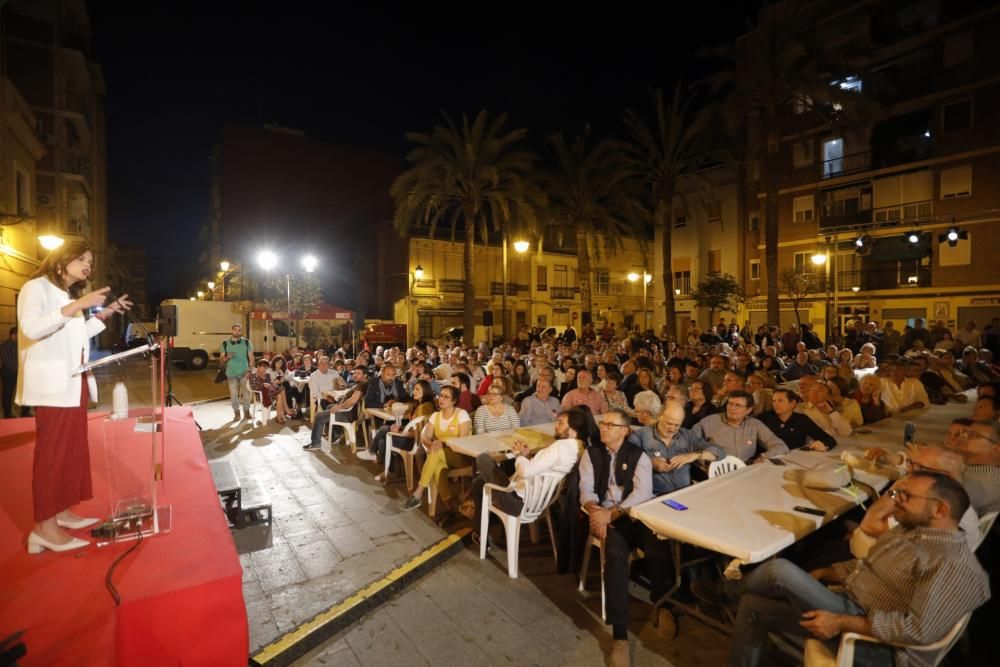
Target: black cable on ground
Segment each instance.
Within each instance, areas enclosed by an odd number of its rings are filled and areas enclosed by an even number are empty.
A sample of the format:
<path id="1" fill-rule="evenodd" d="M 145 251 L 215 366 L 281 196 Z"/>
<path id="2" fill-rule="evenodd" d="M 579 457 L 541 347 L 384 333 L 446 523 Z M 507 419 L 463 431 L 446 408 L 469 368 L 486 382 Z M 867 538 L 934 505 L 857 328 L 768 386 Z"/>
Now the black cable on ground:
<path id="1" fill-rule="evenodd" d="M 120 606 L 121 602 L 120 596 L 113 582 L 113 575 L 116 568 L 126 557 L 137 549 L 143 543 L 142 524 L 140 519 L 137 524 L 137 541 L 114 561 L 107 572 L 105 583 L 108 590 L 115 602 L 116 606 Z"/>

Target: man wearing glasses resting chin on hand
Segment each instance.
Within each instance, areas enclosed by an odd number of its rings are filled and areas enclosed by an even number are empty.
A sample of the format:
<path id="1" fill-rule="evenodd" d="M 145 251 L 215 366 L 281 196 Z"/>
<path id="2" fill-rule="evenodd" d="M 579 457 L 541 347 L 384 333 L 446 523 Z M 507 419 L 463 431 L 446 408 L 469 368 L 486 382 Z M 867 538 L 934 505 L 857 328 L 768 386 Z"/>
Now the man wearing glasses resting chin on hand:
<path id="1" fill-rule="evenodd" d="M 651 599 L 658 599 L 667 591 L 671 570 L 666 541 L 658 540 L 644 524 L 631 519 L 626 510 L 653 497 L 652 468 L 650 459 L 636 442 L 630 438 L 630 416 L 618 408 L 607 411 L 599 427 L 604 447 L 595 446 L 588 449 L 580 460 L 580 503 L 589 516 L 590 534 L 604 541 L 606 621 L 613 629 L 613 641 L 608 664 L 626 666 L 630 661 L 628 637 L 628 606 L 629 554 L 636 548 L 642 547 L 647 561 L 645 571 L 652 576 Z"/>

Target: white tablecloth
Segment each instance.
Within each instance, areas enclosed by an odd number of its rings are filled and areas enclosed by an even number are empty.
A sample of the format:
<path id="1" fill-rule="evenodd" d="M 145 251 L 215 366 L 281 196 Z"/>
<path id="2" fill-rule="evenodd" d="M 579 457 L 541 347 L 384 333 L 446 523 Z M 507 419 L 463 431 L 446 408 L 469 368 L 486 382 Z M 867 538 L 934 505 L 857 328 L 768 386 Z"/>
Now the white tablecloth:
<path id="1" fill-rule="evenodd" d="M 854 506 L 858 500 L 846 490 L 831 492 L 807 489 L 799 483 L 806 468 L 822 463 L 839 463 L 842 452 L 878 446 L 893 451 L 901 450 L 904 424 L 909 420 L 917 424 L 916 440 L 940 445 L 951 419 L 971 414 L 971 403 L 945 405 L 916 410 L 863 427 L 864 432 L 838 438 L 838 447 L 831 452 L 821 453 L 797 450 L 781 458 L 791 461 L 784 467 L 765 462 L 670 493 L 668 497 L 690 508 L 681 512 L 663 504 L 663 496 L 633 508 L 631 514 L 660 536 L 675 539 L 728 555 L 747 563 L 755 563 L 774 555 Z M 853 469 L 854 478 L 880 491 L 901 473 L 889 466 L 865 466 Z M 824 518 L 792 510 L 797 505 L 819 508 L 827 513 Z"/>
<path id="2" fill-rule="evenodd" d="M 515 440 L 525 440 L 533 451 L 543 448 L 554 441 L 554 422 L 515 429 L 446 439 L 445 444 L 456 452 L 473 458 L 484 453 L 500 458 L 504 452 L 510 451 Z"/>

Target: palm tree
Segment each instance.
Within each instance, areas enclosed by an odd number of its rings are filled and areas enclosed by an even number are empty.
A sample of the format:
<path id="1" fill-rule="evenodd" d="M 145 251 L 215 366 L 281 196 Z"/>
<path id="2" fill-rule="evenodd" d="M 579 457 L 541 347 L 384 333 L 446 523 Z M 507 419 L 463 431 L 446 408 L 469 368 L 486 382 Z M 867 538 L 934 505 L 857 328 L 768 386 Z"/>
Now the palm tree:
<path id="1" fill-rule="evenodd" d="M 765 251 L 768 322 L 779 322 L 778 217 L 778 194 L 781 172 L 781 137 L 789 133 L 786 128 L 792 106 L 796 105 L 833 126 L 852 125 L 877 118 L 879 110 L 865 97 L 830 84 L 845 69 L 838 54 L 817 37 L 812 25 L 816 19 L 801 2 L 774 3 L 761 9 L 759 27 L 735 45 L 714 51 L 730 62 L 730 68 L 708 79 L 714 91 L 729 90 L 724 107 L 726 119 L 734 136 L 746 136 L 748 118 L 756 118 L 759 132 L 759 177 L 765 185 Z"/>
<path id="2" fill-rule="evenodd" d="M 547 211 L 547 224 L 556 230 L 560 236 L 572 234 L 575 239 L 578 262 L 578 281 L 580 289 L 583 323 L 591 322 L 592 306 L 591 260 L 601 256 L 602 252 L 614 252 L 622 247 L 622 237 L 638 235 L 634 219 L 636 205 L 627 195 L 628 175 L 616 146 L 608 141 L 599 143 L 588 150 L 589 128 L 569 145 L 561 132 L 547 138 L 555 153 L 556 165 L 544 178 L 549 204 Z"/>
<path id="3" fill-rule="evenodd" d="M 623 145 L 633 175 L 643 190 L 655 228 L 661 231 L 662 277 L 665 299 L 665 313 L 668 335 L 676 339 L 676 312 L 673 285 L 672 254 L 672 206 L 681 174 L 694 174 L 697 168 L 706 161 L 709 138 L 706 129 L 712 118 L 711 111 L 707 106 L 697 110 L 692 109 L 692 98 L 685 99 L 678 83 L 671 102 L 665 102 L 660 88 L 652 91 L 654 114 L 653 125 L 647 125 L 639 115 L 627 109 L 625 113 L 625 123 L 632 142 Z"/>
<path id="4" fill-rule="evenodd" d="M 474 237 L 478 232 L 484 244 L 490 230 L 495 232 L 511 225 L 514 220 L 528 228 L 536 227 L 536 212 L 541 200 L 540 192 L 529 180 L 535 158 L 533 154 L 515 147 L 527 135 L 526 129 L 506 130 L 507 116 L 502 114 L 491 120 L 483 109 L 470 124 L 464 113 L 460 129 L 443 113 L 445 125 L 435 126 L 430 134 L 410 132 L 406 137 L 416 145 L 406 158 L 413 166 L 395 180 L 390 191 L 395 203 L 394 226 L 402 236 L 416 229 L 426 230 L 432 239 L 439 224 L 443 222 L 450 228 L 453 241 L 460 225 L 464 235 L 464 303 L 463 324 L 466 343 L 473 341 L 475 293 L 473 278 Z"/>

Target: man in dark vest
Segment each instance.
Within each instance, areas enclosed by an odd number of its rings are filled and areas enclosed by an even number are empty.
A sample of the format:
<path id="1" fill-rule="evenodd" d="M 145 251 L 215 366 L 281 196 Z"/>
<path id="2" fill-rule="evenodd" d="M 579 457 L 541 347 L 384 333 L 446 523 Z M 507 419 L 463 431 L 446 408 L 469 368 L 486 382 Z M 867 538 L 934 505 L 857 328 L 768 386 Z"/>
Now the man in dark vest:
<path id="1" fill-rule="evenodd" d="M 600 427 L 601 437 L 604 447 L 595 446 L 588 449 L 580 461 L 580 503 L 589 516 L 591 534 L 604 541 L 606 622 L 613 627 L 613 639 L 609 662 L 613 667 L 630 665 L 629 645 L 627 636 L 629 596 L 628 587 L 630 563 L 629 555 L 635 548 L 642 548 L 646 555 L 646 572 L 651 575 L 651 598 L 656 601 L 667 591 L 671 570 L 666 541 L 657 539 L 643 524 L 630 518 L 628 509 L 653 497 L 651 460 L 634 440 L 629 438 L 631 417 L 621 409 L 612 409 L 605 414 Z"/>

